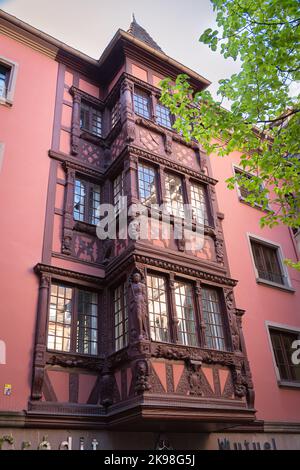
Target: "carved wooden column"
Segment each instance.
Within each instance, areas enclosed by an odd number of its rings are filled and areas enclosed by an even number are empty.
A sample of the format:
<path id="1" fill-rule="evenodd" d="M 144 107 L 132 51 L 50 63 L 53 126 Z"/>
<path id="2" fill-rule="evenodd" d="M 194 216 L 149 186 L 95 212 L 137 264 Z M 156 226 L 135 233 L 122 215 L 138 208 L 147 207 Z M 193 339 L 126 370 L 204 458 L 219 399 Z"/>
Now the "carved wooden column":
<path id="1" fill-rule="evenodd" d="M 151 108 L 150 112 L 151 120 L 156 123 L 156 109 L 157 101 L 158 101 L 156 97 L 155 97 L 153 93 L 151 93 Z"/>
<path id="2" fill-rule="evenodd" d="M 63 236 L 62 241 L 62 253 L 67 254 L 71 254 L 72 248 L 73 231 L 74 223 L 73 213 L 74 207 L 74 196 L 75 174 L 75 170 L 70 167 L 66 161 L 64 164 L 64 168 L 66 172 L 66 185 L 65 189 L 66 193 L 64 216 Z"/>
<path id="3" fill-rule="evenodd" d="M 75 90 L 71 88 L 71 93 L 73 96 L 73 109 L 72 113 L 71 136 L 71 150 L 72 154 L 76 155 L 79 153 L 80 133 L 81 133 L 80 128 L 80 112 L 81 100 L 81 96 L 74 91 Z"/>
<path id="4" fill-rule="evenodd" d="M 127 143 L 129 143 L 135 140 L 135 118 L 133 108 L 132 98 L 133 90 L 133 84 L 129 79 L 124 79 L 121 85 L 120 102 L 120 107 L 121 121 L 122 125 L 125 130 L 125 139 Z"/>
<path id="5" fill-rule="evenodd" d="M 132 204 L 140 202 L 139 201 L 137 182 L 138 162 L 138 158 L 134 156 L 129 154 L 128 159 L 125 160 L 124 165 L 124 173 L 125 193 L 127 197 L 127 201 L 129 206 Z"/>
<path id="6" fill-rule="evenodd" d="M 48 311 L 48 307 L 49 291 L 51 278 L 49 274 L 43 273 L 41 275 L 39 291 L 38 309 L 36 331 L 36 339 L 34 357 L 32 392 L 31 396 L 33 400 L 40 400 L 42 397 L 42 390 L 44 378 L 45 357 L 46 347 L 46 330 Z"/>
<path id="7" fill-rule="evenodd" d="M 202 304 L 202 301 L 201 284 L 199 280 L 196 280 L 195 291 L 196 297 L 195 295 L 196 301 L 196 309 L 197 317 L 199 318 L 200 334 L 200 344 L 201 348 L 206 346 L 206 341 L 205 332 L 206 326 L 204 320 Z"/>
<path id="8" fill-rule="evenodd" d="M 174 273 L 170 273 L 168 279 L 169 304 L 169 308 L 171 316 L 171 323 L 170 327 L 171 333 L 172 338 L 175 343 L 178 343 L 178 325 L 179 321 L 177 317 L 176 305 L 175 300 L 175 278 Z"/>
<path id="9" fill-rule="evenodd" d="M 233 350 L 237 352 L 241 352 L 240 332 L 236 322 L 235 307 L 233 290 L 231 289 L 224 289 L 225 301 L 230 332 L 230 337 Z"/>
<path id="10" fill-rule="evenodd" d="M 165 204 L 166 202 L 165 180 L 165 168 L 163 165 L 159 165 L 158 178 L 158 186 L 160 198 L 160 203 Z"/>

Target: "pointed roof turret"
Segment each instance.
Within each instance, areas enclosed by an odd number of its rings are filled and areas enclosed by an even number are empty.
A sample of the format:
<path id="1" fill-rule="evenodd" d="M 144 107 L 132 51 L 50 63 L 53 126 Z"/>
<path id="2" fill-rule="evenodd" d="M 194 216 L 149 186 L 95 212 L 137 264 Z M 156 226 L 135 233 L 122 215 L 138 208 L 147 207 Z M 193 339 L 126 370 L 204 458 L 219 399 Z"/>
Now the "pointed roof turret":
<path id="1" fill-rule="evenodd" d="M 127 32 L 139 40 L 142 41 L 154 49 L 160 52 L 163 52 L 161 48 L 158 45 L 151 37 L 146 30 L 137 23 L 134 13 L 133 13 L 132 17 L 132 21 L 129 28 Z"/>

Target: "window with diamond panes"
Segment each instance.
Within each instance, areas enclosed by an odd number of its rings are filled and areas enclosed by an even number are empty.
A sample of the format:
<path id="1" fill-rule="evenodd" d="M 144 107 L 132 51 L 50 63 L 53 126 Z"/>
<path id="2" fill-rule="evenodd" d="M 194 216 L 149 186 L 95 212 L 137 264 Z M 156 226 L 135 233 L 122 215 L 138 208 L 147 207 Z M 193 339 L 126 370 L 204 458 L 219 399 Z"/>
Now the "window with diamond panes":
<path id="1" fill-rule="evenodd" d="M 195 183 L 191 183 L 191 202 L 193 218 L 199 223 L 207 225 L 209 224 L 207 207 L 207 203 L 206 190 L 204 186 L 200 184 Z"/>
<path id="2" fill-rule="evenodd" d="M 165 206 L 169 213 L 177 217 L 184 217 L 184 205 L 183 196 L 182 183 L 181 178 L 171 174 L 167 173 L 165 176 Z"/>
<path id="3" fill-rule="evenodd" d="M 138 175 L 139 195 L 141 202 L 148 205 L 154 204 L 158 203 L 157 193 L 156 178 L 156 170 L 150 166 L 140 163 L 138 166 Z"/>
<path id="4" fill-rule="evenodd" d="M 120 118 L 120 101 L 118 100 L 114 105 L 111 110 L 111 128 L 115 127 Z"/>
<path id="5" fill-rule="evenodd" d="M 102 112 L 99 110 L 85 103 L 81 103 L 80 114 L 80 125 L 81 129 L 85 130 L 99 137 L 102 135 Z"/>
<path id="6" fill-rule="evenodd" d="M 98 210 L 100 203 L 100 186 L 85 180 L 78 178 L 75 179 L 74 194 L 74 208 L 73 213 L 74 219 L 80 221 L 95 225 L 99 222 L 100 218 L 99 215 Z"/>
<path id="7" fill-rule="evenodd" d="M 169 109 L 164 106 L 160 104 L 157 104 L 156 107 L 156 122 L 162 126 L 163 126 L 170 129 L 172 128 L 172 117 L 170 113 Z"/>
<path id="8" fill-rule="evenodd" d="M 150 328 L 150 335 L 152 340 L 166 342 L 170 341 L 169 326 L 168 309 L 167 302 L 166 283 L 165 278 L 153 275 L 148 275 L 147 278 L 148 307 Z"/>
<path id="9" fill-rule="evenodd" d="M 134 109 L 135 113 L 145 118 L 150 119 L 150 98 L 148 94 L 140 90 L 135 90 L 134 93 L 133 97 L 134 105 Z"/>
<path id="10" fill-rule="evenodd" d="M 217 290 L 213 288 L 201 288 L 202 296 L 202 303 L 203 315 L 205 327 L 205 332 L 206 346 L 211 349 L 224 350 L 226 349 L 224 329 L 223 320 L 223 316 L 220 301 L 219 294 Z"/>
<path id="11" fill-rule="evenodd" d="M 193 292 L 192 286 L 189 284 L 181 282 L 175 282 L 175 295 L 176 315 L 178 322 L 177 328 L 178 340 L 179 343 L 184 345 L 191 346 L 197 346 L 199 345 L 194 305 Z"/>
<path id="12" fill-rule="evenodd" d="M 114 327 L 115 349 L 117 351 L 128 345 L 128 316 L 127 303 L 125 283 L 115 288 L 113 297 L 114 307 Z"/>
<path id="13" fill-rule="evenodd" d="M 97 354 L 98 334 L 98 294 L 88 291 L 57 284 L 52 284 L 51 286 L 47 338 L 47 345 L 48 349 L 67 352 L 73 352 L 93 355 Z"/>

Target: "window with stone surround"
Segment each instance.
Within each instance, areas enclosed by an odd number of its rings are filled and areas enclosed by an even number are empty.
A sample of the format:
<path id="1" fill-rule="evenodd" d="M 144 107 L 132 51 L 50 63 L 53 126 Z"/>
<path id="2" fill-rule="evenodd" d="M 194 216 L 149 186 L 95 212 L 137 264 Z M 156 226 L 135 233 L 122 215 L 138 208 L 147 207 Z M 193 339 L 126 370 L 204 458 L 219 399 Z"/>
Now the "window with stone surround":
<path id="1" fill-rule="evenodd" d="M 298 382 L 300 385 L 300 364 L 294 364 L 292 360 L 293 353 L 295 353 L 296 349 L 300 349 L 298 344 L 297 348 L 293 347 L 294 342 L 300 340 L 300 332 L 294 332 L 283 329 L 274 328 L 270 327 L 269 330 L 276 366 L 278 371 L 279 379 L 284 382 Z"/>
<path id="2" fill-rule="evenodd" d="M 90 133 L 98 137 L 102 137 L 102 112 L 94 107 L 84 102 L 81 102 L 80 109 L 80 127 L 81 129 Z"/>
<path id="3" fill-rule="evenodd" d="M 127 304 L 126 289 L 125 284 L 123 284 L 114 289 L 113 295 L 114 313 L 114 332 L 115 350 L 117 351 L 128 345 L 128 315 Z"/>
<path id="4" fill-rule="evenodd" d="M 0 55 L 0 104 L 11 106 L 13 104 L 13 100 L 16 83 L 18 67 L 18 64 Z"/>
<path id="5" fill-rule="evenodd" d="M 73 215 L 75 220 L 88 223 L 96 226 L 100 219 L 99 215 L 98 210 L 100 203 L 100 186 L 81 178 L 76 177 L 75 181 L 74 190 L 74 204 Z"/>
<path id="6" fill-rule="evenodd" d="M 145 92 L 139 89 L 135 89 L 133 94 L 134 110 L 135 113 L 147 119 L 150 119 L 150 95 Z"/>
<path id="7" fill-rule="evenodd" d="M 98 294 L 94 292 L 64 285 L 53 283 L 51 286 L 48 321 L 47 344 L 48 349 L 59 351 L 93 355 L 98 354 Z"/>

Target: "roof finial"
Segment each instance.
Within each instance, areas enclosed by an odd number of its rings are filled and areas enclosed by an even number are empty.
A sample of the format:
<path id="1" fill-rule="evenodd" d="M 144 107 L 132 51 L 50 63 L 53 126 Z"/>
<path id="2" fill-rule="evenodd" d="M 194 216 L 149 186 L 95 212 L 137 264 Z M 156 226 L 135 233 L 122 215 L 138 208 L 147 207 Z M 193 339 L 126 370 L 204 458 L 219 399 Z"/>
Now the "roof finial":
<path id="1" fill-rule="evenodd" d="M 133 12 L 132 14 L 132 18 L 133 22 L 136 22 L 135 14 Z"/>

